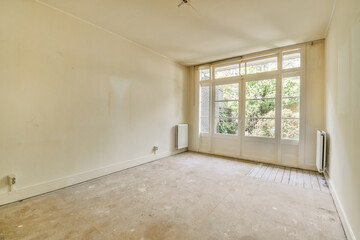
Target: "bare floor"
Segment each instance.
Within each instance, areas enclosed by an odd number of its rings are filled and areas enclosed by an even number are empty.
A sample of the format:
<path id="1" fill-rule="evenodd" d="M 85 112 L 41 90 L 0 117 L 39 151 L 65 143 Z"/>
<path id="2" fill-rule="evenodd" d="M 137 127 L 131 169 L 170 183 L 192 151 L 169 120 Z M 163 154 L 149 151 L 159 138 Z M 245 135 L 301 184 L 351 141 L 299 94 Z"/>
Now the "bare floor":
<path id="1" fill-rule="evenodd" d="M 0 240 L 15 239 L 135 239 L 139 240 L 154 239 L 226 239 L 247 240 L 316 239 L 337 240 L 346 239 L 332 199 L 322 178 L 311 172 L 303 172 L 289 169 L 289 176 L 284 168 L 235 160 L 227 158 L 187 152 L 113 174 L 91 181 L 51 193 L 8 205 L 0 207 Z M 294 178 L 295 184 L 291 184 L 291 171 L 295 173 Z M 316 176 L 317 185 L 312 176 Z"/>

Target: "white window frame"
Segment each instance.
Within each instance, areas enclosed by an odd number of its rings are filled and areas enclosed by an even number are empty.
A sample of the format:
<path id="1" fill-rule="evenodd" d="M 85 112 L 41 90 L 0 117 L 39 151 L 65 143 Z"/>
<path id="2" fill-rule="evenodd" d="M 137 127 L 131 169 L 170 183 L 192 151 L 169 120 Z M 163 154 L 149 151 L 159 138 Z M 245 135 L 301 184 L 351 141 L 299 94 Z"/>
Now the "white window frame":
<path id="1" fill-rule="evenodd" d="M 210 112 L 211 104 L 210 100 L 211 90 L 210 84 L 201 84 L 199 88 L 199 96 L 200 94 L 199 103 L 199 129 L 201 134 L 209 134 L 211 130 L 210 129 L 210 120 L 211 116 Z M 209 99 L 208 103 L 209 115 L 206 117 L 201 115 L 201 107 L 203 102 L 201 100 L 201 88 L 203 87 L 208 87 L 209 89 Z M 202 121 L 200 121 L 204 118 L 208 118 L 209 128 L 208 132 L 202 132 L 201 129 L 201 125 Z"/>
<path id="2" fill-rule="evenodd" d="M 237 116 L 238 123 L 238 127 L 237 134 L 226 134 L 218 133 L 216 132 L 215 119 L 217 118 L 214 113 L 211 117 L 213 120 L 213 128 L 212 130 L 214 135 L 221 136 L 238 136 L 240 133 L 240 113 L 241 111 L 240 102 L 241 89 L 240 85 L 241 85 L 239 76 L 235 76 L 237 77 L 232 77 L 224 78 L 227 80 L 223 81 L 217 81 L 220 79 L 216 79 L 216 81 L 213 81 L 213 85 L 212 90 L 213 88 L 212 95 L 213 96 L 215 96 L 215 92 L 216 86 L 220 85 L 237 84 L 238 84 L 238 90 L 239 96 L 237 100 L 238 101 L 238 118 Z M 215 98 L 216 97 L 212 97 L 214 98 L 212 102 L 212 112 L 215 113 L 215 103 L 220 101 L 216 101 Z M 236 100 L 232 100 L 235 101 L 237 101 Z"/>
<path id="3" fill-rule="evenodd" d="M 305 130 L 305 105 L 304 101 L 305 81 L 305 47 L 302 43 L 301 45 L 292 46 L 279 49 L 271 50 L 260 53 L 250 54 L 249 55 L 232 60 L 223 61 L 213 64 L 203 65 L 197 68 L 199 69 L 210 68 L 210 80 L 204 80 L 200 81 L 198 71 L 197 83 L 201 86 L 210 85 L 210 114 L 209 118 L 210 124 L 209 129 L 209 133 L 200 133 L 200 135 L 208 135 L 227 136 L 231 137 L 240 135 L 241 138 L 247 141 L 267 142 L 272 143 L 276 142 L 291 145 L 298 145 L 300 140 L 304 138 Z M 275 138 L 256 136 L 245 136 L 245 83 L 249 81 L 262 80 L 266 80 L 267 79 L 276 79 L 276 86 L 275 109 L 276 113 L 275 118 Z M 239 100 L 238 129 L 238 134 L 221 134 L 215 132 L 215 117 L 214 113 L 215 103 L 214 98 L 215 85 L 230 84 L 233 83 L 239 83 Z M 282 139 L 282 130 L 281 126 L 282 118 L 282 77 L 292 75 L 300 76 L 300 113 L 300 126 L 299 139 Z M 259 73 L 247 74 L 247 62 L 269 58 L 276 57 L 278 61 L 277 70 Z M 239 76 L 215 79 L 215 68 L 234 64 L 239 64 Z M 281 57 L 285 54 L 296 53 L 298 52 L 301 56 L 301 62 L 299 68 L 282 69 L 283 58 Z M 245 75 L 241 75 L 241 65 L 245 62 Z"/>
<path id="4" fill-rule="evenodd" d="M 199 68 L 198 72 L 197 77 L 199 83 L 198 94 L 198 107 L 197 109 L 199 122 L 198 123 L 198 129 L 200 136 L 208 136 L 211 134 L 212 118 L 212 88 L 211 84 L 212 74 L 212 70 L 211 66 L 205 66 L 207 65 L 204 66 Z M 207 86 L 209 87 L 209 117 L 208 115 L 209 121 L 209 132 L 201 132 L 201 119 L 202 117 L 200 112 L 201 106 L 201 96 L 200 98 L 201 91 L 201 87 L 204 87 Z M 204 69 L 209 69 L 210 71 L 210 79 L 208 80 L 200 80 L 200 71 Z"/>

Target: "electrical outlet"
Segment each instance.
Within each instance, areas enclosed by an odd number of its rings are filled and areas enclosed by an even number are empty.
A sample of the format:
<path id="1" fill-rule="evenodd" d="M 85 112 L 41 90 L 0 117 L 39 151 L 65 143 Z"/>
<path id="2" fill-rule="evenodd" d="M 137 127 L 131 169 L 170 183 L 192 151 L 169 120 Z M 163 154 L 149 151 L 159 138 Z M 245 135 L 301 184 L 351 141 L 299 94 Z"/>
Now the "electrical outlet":
<path id="1" fill-rule="evenodd" d="M 13 192 L 14 188 L 15 183 L 16 185 L 17 179 L 15 174 L 10 174 L 8 177 L 8 182 L 10 189 L 11 192 L 12 190 Z"/>
<path id="2" fill-rule="evenodd" d="M 159 147 L 158 146 L 154 146 L 153 149 L 154 154 L 156 155 L 158 150 L 159 150 Z"/>

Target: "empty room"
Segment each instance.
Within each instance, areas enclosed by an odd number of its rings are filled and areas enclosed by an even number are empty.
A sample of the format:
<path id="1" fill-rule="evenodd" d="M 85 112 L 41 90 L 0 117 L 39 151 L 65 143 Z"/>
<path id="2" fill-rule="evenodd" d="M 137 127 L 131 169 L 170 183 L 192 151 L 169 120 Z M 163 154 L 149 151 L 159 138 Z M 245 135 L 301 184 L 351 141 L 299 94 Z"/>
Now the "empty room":
<path id="1" fill-rule="evenodd" d="M 65 239 L 102 240 L 227 240 L 360 240 L 360 0 L 221 0 L 0 0 L 0 240 L 61 240 Z"/>

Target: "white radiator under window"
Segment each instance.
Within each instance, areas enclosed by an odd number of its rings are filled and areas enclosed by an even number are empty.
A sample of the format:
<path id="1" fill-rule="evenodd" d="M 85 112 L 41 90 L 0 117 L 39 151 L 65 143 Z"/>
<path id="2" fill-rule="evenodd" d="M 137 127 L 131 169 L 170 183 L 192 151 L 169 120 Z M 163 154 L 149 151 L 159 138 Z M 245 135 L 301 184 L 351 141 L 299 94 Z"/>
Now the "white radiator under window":
<path id="1" fill-rule="evenodd" d="M 176 127 L 176 148 L 179 149 L 187 148 L 188 146 L 188 124 L 178 124 Z"/>
<path id="2" fill-rule="evenodd" d="M 317 130 L 317 139 L 316 158 L 316 163 L 318 171 L 322 173 L 325 171 L 326 167 L 326 132 L 322 130 Z"/>

